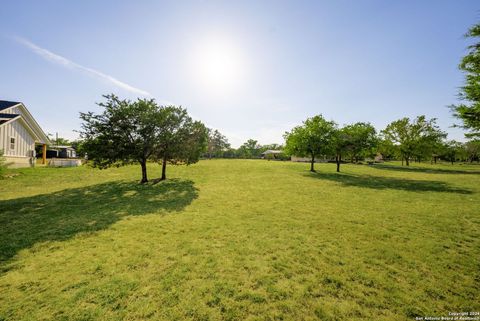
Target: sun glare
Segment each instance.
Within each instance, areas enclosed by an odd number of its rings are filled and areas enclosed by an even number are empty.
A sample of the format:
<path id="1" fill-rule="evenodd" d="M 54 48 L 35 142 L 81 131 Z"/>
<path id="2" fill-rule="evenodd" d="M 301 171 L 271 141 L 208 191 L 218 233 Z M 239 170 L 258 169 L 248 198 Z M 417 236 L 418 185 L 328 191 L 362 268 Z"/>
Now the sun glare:
<path id="1" fill-rule="evenodd" d="M 192 65 L 192 69 L 195 82 L 199 84 L 202 90 L 225 91 L 233 90 L 241 84 L 244 73 L 244 64 L 241 52 L 235 45 L 228 41 L 217 39 L 209 39 L 198 44 L 193 52 Z"/>

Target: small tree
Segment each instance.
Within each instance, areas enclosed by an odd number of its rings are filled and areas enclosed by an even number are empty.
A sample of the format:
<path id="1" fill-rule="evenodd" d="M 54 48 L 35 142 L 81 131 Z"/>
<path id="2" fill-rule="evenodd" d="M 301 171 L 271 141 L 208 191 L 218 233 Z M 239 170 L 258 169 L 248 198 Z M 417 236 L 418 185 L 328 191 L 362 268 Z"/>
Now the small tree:
<path id="1" fill-rule="evenodd" d="M 311 161 L 310 171 L 315 172 L 314 166 L 315 158 L 321 155 L 327 155 L 332 153 L 332 140 L 334 139 L 336 128 L 335 122 L 325 120 L 322 115 L 317 115 L 304 121 L 302 126 L 298 126 L 292 129 L 292 131 L 285 133 L 284 137 L 286 141 L 285 148 L 285 152 L 289 155 L 293 155 L 305 157 L 310 157 Z"/>
<path id="2" fill-rule="evenodd" d="M 80 113 L 80 117 L 83 122 L 80 133 L 83 143 L 83 149 L 94 167 L 102 168 L 137 163 L 141 164 L 142 176 L 141 183 L 148 183 L 147 170 L 147 160 L 152 156 L 158 144 L 159 121 L 163 115 L 162 108 L 152 99 L 140 99 L 136 101 L 122 100 L 113 94 L 104 96 L 107 101 L 97 104 L 105 109 L 100 115 L 92 112 Z"/>
<path id="3" fill-rule="evenodd" d="M 206 150 L 208 138 L 208 130 L 200 121 L 193 121 L 184 108 L 173 106 L 162 108 L 162 115 L 159 120 L 158 143 L 157 147 L 154 152 L 154 158 L 162 163 L 162 169 L 161 180 L 166 180 L 166 169 L 167 163 L 176 164 L 192 164 L 198 161 L 201 155 Z"/>

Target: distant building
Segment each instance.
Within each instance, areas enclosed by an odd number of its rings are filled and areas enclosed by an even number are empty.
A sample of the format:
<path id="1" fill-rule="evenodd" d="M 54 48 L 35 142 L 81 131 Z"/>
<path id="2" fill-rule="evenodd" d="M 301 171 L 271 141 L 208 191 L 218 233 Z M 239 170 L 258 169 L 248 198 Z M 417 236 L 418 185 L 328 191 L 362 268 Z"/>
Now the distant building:
<path id="1" fill-rule="evenodd" d="M 36 158 L 35 149 L 35 145 L 42 145 L 43 153 L 42 163 L 46 164 L 46 150 L 47 144 L 51 144 L 47 136 L 27 109 L 24 104 L 20 102 L 16 102 L 0 100 L 0 150 L 3 150 L 6 161 L 12 167 L 24 167 L 35 166 Z"/>
<path id="2" fill-rule="evenodd" d="M 262 153 L 261 154 L 262 158 L 269 159 L 275 159 L 279 158 L 280 155 L 283 154 L 283 151 L 279 150 L 267 150 Z"/>
<path id="3" fill-rule="evenodd" d="M 74 167 L 82 165 L 82 160 L 77 157 L 75 149 L 70 146 L 66 146 L 54 145 L 56 146 L 51 146 L 49 150 L 47 150 L 48 165 L 55 167 Z"/>
<path id="4" fill-rule="evenodd" d="M 51 146 L 47 152 L 47 158 L 75 158 L 77 157 L 75 149 L 70 146 L 63 146 L 57 145 L 55 146 Z"/>

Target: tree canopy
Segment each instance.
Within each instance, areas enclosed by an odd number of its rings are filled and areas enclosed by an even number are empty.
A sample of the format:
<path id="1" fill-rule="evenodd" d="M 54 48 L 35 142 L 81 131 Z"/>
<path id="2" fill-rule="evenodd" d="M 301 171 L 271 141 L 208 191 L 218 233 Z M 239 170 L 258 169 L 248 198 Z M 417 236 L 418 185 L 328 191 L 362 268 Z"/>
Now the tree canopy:
<path id="1" fill-rule="evenodd" d="M 465 84 L 460 89 L 459 97 L 465 102 L 461 104 L 451 106 L 455 116 L 463 122 L 463 128 L 470 130 L 467 136 L 480 136 L 480 43 L 478 40 L 480 36 L 480 23 L 471 27 L 465 36 L 472 39 L 476 42 L 468 47 L 469 50 L 467 54 L 461 61 L 459 67 L 465 74 Z"/>
<path id="2" fill-rule="evenodd" d="M 346 150 L 349 155 L 352 162 L 354 161 L 357 162 L 360 156 L 369 156 L 373 153 L 372 150 L 377 144 L 376 130 L 370 123 L 358 122 L 353 124 L 344 126 L 342 130 L 348 142 L 348 147 Z"/>
<path id="3" fill-rule="evenodd" d="M 293 128 L 292 131 L 285 133 L 284 137 L 286 141 L 285 148 L 285 152 L 290 155 L 305 157 L 309 157 L 311 160 L 311 164 L 310 171 L 315 172 L 314 165 L 316 157 L 330 154 L 332 151 L 332 140 L 334 137 L 336 129 L 336 123 L 332 121 L 328 121 L 321 115 L 317 115 L 304 121 L 303 125 Z"/>
<path id="4" fill-rule="evenodd" d="M 259 145 L 257 140 L 252 139 L 248 139 L 247 141 L 238 148 L 237 153 L 238 157 L 243 158 L 256 158 L 260 157 L 261 151 L 261 145 Z"/>
<path id="5" fill-rule="evenodd" d="M 162 162 L 162 171 L 161 180 L 166 180 L 166 166 L 168 162 L 172 164 L 184 164 L 188 165 L 197 162 L 207 146 L 208 132 L 207 128 L 199 121 L 193 121 L 184 108 L 174 106 L 162 107 L 162 114 L 158 121 L 158 131 L 156 139 L 157 145 L 154 151 L 154 159 Z"/>
<path id="6" fill-rule="evenodd" d="M 406 165 L 409 166 L 410 160 L 423 150 L 425 146 L 428 146 L 437 142 L 444 138 L 446 134 L 440 130 L 436 123 L 436 119 L 435 118 L 428 120 L 422 115 L 411 121 L 410 119 L 406 117 L 395 121 L 389 124 L 382 132 L 384 140 L 391 142 L 391 144 L 397 147 L 402 161 L 405 160 Z"/>
<path id="7" fill-rule="evenodd" d="M 230 143 L 229 143 L 227 138 L 216 129 L 208 129 L 207 153 L 207 157 L 210 159 L 213 157 L 221 157 L 224 151 L 228 150 L 230 147 Z"/>
<path id="8" fill-rule="evenodd" d="M 104 96 L 107 101 L 97 104 L 105 109 L 98 115 L 92 112 L 80 113 L 80 117 L 83 121 L 80 133 L 82 140 L 82 147 L 94 167 L 102 168 L 137 163 L 141 164 L 142 174 L 141 184 L 148 182 L 146 165 L 148 160 L 163 160 L 163 168 L 168 161 L 177 163 L 181 161 L 188 164 L 196 161 L 205 147 L 206 135 L 205 127 L 199 122 L 193 122 L 184 108 L 172 106 L 160 106 L 152 99 L 139 99 L 135 101 L 123 100 L 112 94 Z M 165 178 L 165 168 L 163 170 L 162 178 Z"/>
<path id="9" fill-rule="evenodd" d="M 471 140 L 465 144 L 465 153 L 469 161 L 472 162 L 475 160 L 479 160 L 480 158 L 480 140 Z"/>

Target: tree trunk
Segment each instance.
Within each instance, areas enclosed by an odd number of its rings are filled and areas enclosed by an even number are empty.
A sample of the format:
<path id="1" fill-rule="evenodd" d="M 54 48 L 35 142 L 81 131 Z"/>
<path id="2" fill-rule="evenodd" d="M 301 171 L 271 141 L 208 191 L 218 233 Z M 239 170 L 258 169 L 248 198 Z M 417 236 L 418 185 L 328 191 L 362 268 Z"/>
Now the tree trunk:
<path id="1" fill-rule="evenodd" d="M 314 165 L 315 161 L 315 157 L 312 153 L 311 164 L 310 172 L 311 170 L 311 172 L 315 172 Z"/>
<path id="2" fill-rule="evenodd" d="M 340 165 L 341 159 L 341 155 L 337 155 L 336 158 L 336 164 L 337 166 L 336 171 L 339 172 L 340 172 Z"/>
<path id="3" fill-rule="evenodd" d="M 160 181 L 161 179 L 161 181 L 166 180 L 166 172 L 167 158 L 168 157 L 164 156 L 162 162 L 162 173 Z"/>
<path id="4" fill-rule="evenodd" d="M 141 163 L 142 174 L 142 178 L 140 182 L 142 184 L 147 183 L 148 181 L 147 175 L 146 160 L 142 160 Z"/>
<path id="5" fill-rule="evenodd" d="M 404 166 L 404 158 L 402 155 L 401 160 L 401 165 Z"/>
<path id="6" fill-rule="evenodd" d="M 409 166 L 410 165 L 409 161 L 409 157 L 407 157 L 409 156 L 405 157 L 405 162 L 406 166 Z"/>

